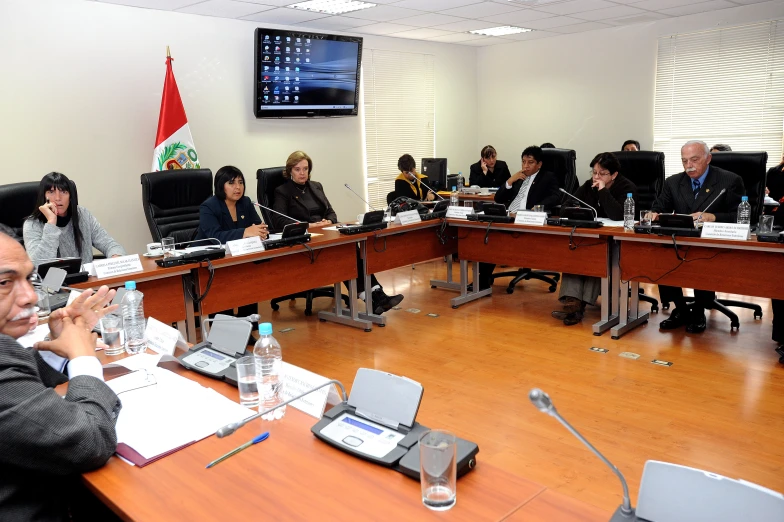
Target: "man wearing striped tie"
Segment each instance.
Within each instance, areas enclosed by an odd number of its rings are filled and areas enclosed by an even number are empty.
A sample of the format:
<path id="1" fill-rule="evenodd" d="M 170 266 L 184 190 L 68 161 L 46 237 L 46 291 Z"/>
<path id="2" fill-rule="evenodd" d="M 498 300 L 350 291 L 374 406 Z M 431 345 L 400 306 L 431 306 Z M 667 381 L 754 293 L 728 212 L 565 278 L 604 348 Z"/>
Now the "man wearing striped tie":
<path id="1" fill-rule="evenodd" d="M 552 172 L 541 171 L 543 156 L 542 149 L 538 146 L 529 146 L 522 152 L 522 164 L 521 169 L 510 177 L 499 189 L 495 196 L 495 202 L 505 204 L 510 212 L 531 209 L 536 205 L 542 205 L 545 210 L 549 210 L 560 203 L 561 197 L 557 178 Z M 495 264 L 485 263 L 479 263 L 479 289 L 482 290 L 490 287 Z"/>

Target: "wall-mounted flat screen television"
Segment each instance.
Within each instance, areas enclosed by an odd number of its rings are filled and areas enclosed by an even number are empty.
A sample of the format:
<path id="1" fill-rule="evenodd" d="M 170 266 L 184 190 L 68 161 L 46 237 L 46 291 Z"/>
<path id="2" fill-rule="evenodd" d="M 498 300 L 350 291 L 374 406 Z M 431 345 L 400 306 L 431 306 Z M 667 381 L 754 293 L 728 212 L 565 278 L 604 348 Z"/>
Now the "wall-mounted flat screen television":
<path id="1" fill-rule="evenodd" d="M 358 37 L 257 28 L 255 34 L 254 114 L 258 118 L 333 116 L 355 116 L 358 112 L 361 56 L 363 39 Z"/>

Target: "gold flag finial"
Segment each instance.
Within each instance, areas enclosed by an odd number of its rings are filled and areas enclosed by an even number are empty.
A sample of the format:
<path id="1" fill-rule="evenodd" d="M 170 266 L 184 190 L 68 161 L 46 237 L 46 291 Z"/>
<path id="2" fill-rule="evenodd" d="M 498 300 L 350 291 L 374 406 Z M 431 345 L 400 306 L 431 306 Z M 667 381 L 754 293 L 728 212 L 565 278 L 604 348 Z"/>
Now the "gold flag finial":
<path id="1" fill-rule="evenodd" d="M 167 58 L 170 58 L 171 57 L 170 50 L 169 46 L 167 46 L 167 52 L 166 50 L 167 54 Z"/>

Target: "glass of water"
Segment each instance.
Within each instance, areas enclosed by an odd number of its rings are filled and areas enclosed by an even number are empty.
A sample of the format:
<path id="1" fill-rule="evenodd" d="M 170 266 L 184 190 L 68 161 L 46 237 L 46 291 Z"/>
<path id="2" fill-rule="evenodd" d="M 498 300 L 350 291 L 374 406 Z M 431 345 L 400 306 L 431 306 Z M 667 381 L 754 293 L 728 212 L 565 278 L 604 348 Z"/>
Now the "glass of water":
<path id="1" fill-rule="evenodd" d="M 45 290 L 41 288 L 36 288 L 35 291 L 37 299 L 36 309 L 39 320 L 47 317 L 50 315 L 51 311 L 49 299 L 49 293 Z"/>
<path id="2" fill-rule="evenodd" d="M 774 215 L 762 215 L 759 220 L 758 233 L 769 233 L 773 232 L 774 219 Z"/>
<path id="3" fill-rule="evenodd" d="M 545 212 L 545 209 L 544 205 L 535 205 L 532 207 L 532 211 L 535 212 Z"/>
<path id="4" fill-rule="evenodd" d="M 164 237 L 161 242 L 163 255 L 165 259 L 174 255 L 175 247 L 175 241 L 173 237 Z"/>
<path id="5" fill-rule="evenodd" d="M 104 353 L 111 356 L 124 353 L 123 333 L 122 324 L 122 316 L 115 314 L 108 314 L 101 318 L 100 323 L 101 335 L 103 342 L 106 346 Z"/>
<path id="6" fill-rule="evenodd" d="M 444 511 L 453 507 L 456 502 L 456 439 L 453 434 L 442 430 L 430 430 L 423 434 L 419 440 L 420 458 L 420 476 L 422 499 L 424 505 L 430 509 L 440 511 Z"/>
<path id="7" fill-rule="evenodd" d="M 255 407 L 259 405 L 259 394 L 257 382 L 256 363 L 255 356 L 251 355 L 238 359 L 235 364 L 237 372 L 237 381 L 239 390 L 240 404 L 247 407 Z"/>

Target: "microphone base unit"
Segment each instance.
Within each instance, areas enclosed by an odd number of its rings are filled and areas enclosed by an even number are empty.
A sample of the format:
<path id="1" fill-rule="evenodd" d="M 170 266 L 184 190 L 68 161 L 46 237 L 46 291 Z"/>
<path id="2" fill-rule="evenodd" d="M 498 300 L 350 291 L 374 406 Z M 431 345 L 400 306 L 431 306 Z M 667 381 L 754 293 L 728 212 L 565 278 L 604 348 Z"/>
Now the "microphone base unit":
<path id="1" fill-rule="evenodd" d="M 339 227 L 338 228 L 339 233 L 346 235 L 353 235 L 372 232 L 383 229 L 387 228 L 388 224 L 386 223 L 378 223 L 370 225 L 350 225 Z"/>
<path id="2" fill-rule="evenodd" d="M 547 218 L 547 225 L 566 227 L 571 228 L 575 227 L 580 228 L 590 228 L 594 229 L 603 227 L 604 225 L 601 221 L 572 219 L 568 218 L 559 218 Z"/>
<path id="3" fill-rule="evenodd" d="M 161 267 L 171 267 L 211 260 L 220 259 L 225 257 L 225 250 L 222 248 L 207 248 L 209 249 L 200 250 L 187 253 L 181 255 L 155 260 L 156 264 Z"/>
<path id="4" fill-rule="evenodd" d="M 757 233 L 756 236 L 758 242 L 784 243 L 784 232 L 780 232 L 776 231 L 777 232 L 763 233 Z"/>
<path id="5" fill-rule="evenodd" d="M 470 214 L 466 216 L 468 221 L 474 221 L 488 223 L 514 223 L 515 219 L 513 216 L 501 216 L 481 214 Z"/>
<path id="6" fill-rule="evenodd" d="M 635 225 L 634 232 L 638 234 L 646 234 L 664 236 L 670 236 L 674 235 L 678 237 L 701 237 L 701 229 L 695 228 L 688 229 L 686 228 L 664 227 L 656 225 L 651 226 L 639 225 Z"/>
<path id="7" fill-rule="evenodd" d="M 643 522 L 643 520 L 637 518 L 634 508 L 631 509 L 631 512 L 625 512 L 624 510 L 623 505 L 619 505 L 613 514 L 609 522 Z"/>
<path id="8" fill-rule="evenodd" d="M 440 211 L 438 212 L 432 212 L 427 214 L 421 215 L 421 220 L 424 221 L 428 221 L 437 219 L 441 219 L 446 217 L 446 211 Z"/>
<path id="9" fill-rule="evenodd" d="M 312 239 L 310 233 L 299 236 L 295 236 L 291 237 L 272 240 L 266 240 L 262 242 L 266 250 L 270 250 L 290 246 L 294 246 L 307 243 Z"/>

